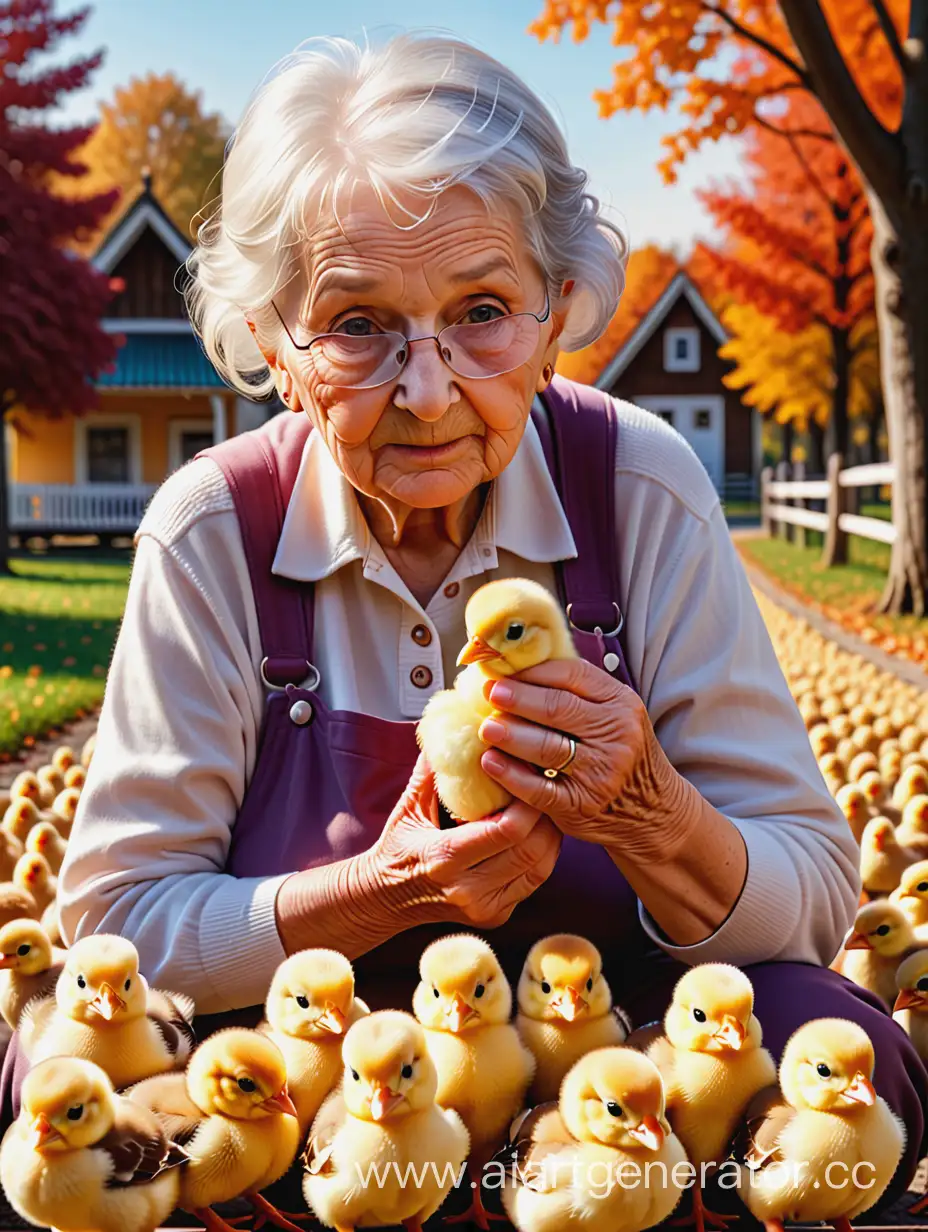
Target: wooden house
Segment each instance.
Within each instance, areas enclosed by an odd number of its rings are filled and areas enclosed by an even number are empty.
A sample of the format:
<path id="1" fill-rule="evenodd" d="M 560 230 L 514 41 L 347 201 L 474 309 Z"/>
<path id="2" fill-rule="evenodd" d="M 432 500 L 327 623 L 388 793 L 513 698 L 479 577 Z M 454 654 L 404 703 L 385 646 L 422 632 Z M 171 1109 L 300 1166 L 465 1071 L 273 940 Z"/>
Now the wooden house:
<path id="1" fill-rule="evenodd" d="M 720 494 L 733 501 L 755 497 L 761 466 L 762 448 L 760 416 L 744 405 L 737 391 L 726 388 L 722 379 L 733 366 L 719 356 L 718 349 L 729 338 L 723 326 L 688 275 L 681 271 L 674 277 L 595 382 L 597 387 L 661 416 L 679 432 L 693 448 Z"/>

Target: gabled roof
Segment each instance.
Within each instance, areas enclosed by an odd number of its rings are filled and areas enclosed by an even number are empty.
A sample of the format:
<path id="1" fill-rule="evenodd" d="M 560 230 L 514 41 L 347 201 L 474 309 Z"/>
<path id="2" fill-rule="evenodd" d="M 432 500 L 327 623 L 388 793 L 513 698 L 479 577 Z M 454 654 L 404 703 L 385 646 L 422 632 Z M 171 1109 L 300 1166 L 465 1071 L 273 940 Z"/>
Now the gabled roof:
<path id="1" fill-rule="evenodd" d="M 595 382 L 596 388 L 606 390 L 610 388 L 659 328 L 676 302 L 683 296 L 687 300 L 696 316 L 720 345 L 730 340 L 726 330 L 687 274 L 681 270 L 671 280 L 660 297 L 636 328 Z"/>
<path id="2" fill-rule="evenodd" d="M 114 389 L 202 390 L 207 391 L 227 388 L 203 351 L 188 325 L 186 333 L 175 332 L 158 334 L 136 333 L 127 334 L 124 344 L 118 349 L 113 371 L 100 373 L 96 381 L 97 388 Z"/>
<path id="3" fill-rule="evenodd" d="M 102 240 L 92 259 L 92 264 L 102 272 L 111 273 L 121 259 L 147 227 L 151 228 L 180 263 L 184 263 L 191 251 L 191 246 L 172 222 L 152 193 L 150 176 L 147 172 L 143 174 L 143 187 L 140 193 Z"/>

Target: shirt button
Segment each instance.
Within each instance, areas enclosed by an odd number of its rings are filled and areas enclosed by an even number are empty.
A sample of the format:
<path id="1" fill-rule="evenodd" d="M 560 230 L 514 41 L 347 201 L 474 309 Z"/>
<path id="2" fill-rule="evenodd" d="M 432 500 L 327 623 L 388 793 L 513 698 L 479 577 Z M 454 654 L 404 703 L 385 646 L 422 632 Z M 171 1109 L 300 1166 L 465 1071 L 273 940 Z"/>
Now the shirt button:
<path id="1" fill-rule="evenodd" d="M 443 592 L 445 597 L 449 598 L 453 598 L 457 596 L 460 590 L 460 586 L 458 582 L 452 582 L 445 586 Z"/>
<path id="2" fill-rule="evenodd" d="M 310 722 L 313 716 L 313 710 L 311 704 L 305 700 L 300 699 L 291 706 L 289 713 L 289 717 L 294 724 L 302 726 Z"/>
<path id="3" fill-rule="evenodd" d="M 422 689 L 426 688 L 432 683 L 433 677 L 433 673 L 425 665 L 418 665 L 411 670 L 410 677 L 411 681 L 415 687 Z"/>
<path id="4" fill-rule="evenodd" d="M 432 636 L 430 631 L 425 625 L 419 624 L 414 627 L 411 632 L 412 639 L 418 646 L 428 646 L 432 640 Z"/>

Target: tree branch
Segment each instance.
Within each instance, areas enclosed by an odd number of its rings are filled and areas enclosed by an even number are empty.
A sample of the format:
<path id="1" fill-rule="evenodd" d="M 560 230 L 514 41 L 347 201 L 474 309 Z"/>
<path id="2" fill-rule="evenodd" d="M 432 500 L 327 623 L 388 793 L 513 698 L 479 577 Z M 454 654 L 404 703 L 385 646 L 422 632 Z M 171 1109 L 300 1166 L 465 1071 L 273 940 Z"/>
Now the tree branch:
<path id="1" fill-rule="evenodd" d="M 904 153 L 901 140 L 885 128 L 873 113 L 859 90 L 835 40 L 819 0 L 780 0 L 780 8 L 790 33 L 805 63 L 811 89 L 821 102 L 843 143 L 859 166 L 865 178 L 885 203 L 901 201 L 904 180 Z"/>
<path id="2" fill-rule="evenodd" d="M 806 86 L 810 84 L 805 70 L 801 65 L 763 36 L 747 27 L 725 10 L 706 0 L 701 0 L 701 7 L 703 11 L 720 18 L 741 38 L 757 47 L 796 75 L 799 81 Z"/>
<path id="3" fill-rule="evenodd" d="M 904 51 L 894 22 L 885 4 L 885 0 L 871 0 L 877 22 L 887 41 L 894 57 L 905 74 L 908 69 L 908 58 Z"/>

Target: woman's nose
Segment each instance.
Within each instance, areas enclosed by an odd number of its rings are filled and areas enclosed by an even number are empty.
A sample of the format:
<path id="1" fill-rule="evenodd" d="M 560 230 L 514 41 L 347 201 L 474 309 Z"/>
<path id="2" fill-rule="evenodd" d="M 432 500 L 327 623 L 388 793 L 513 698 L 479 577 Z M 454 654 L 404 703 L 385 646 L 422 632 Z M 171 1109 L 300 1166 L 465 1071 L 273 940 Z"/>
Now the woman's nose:
<path id="1" fill-rule="evenodd" d="M 422 338 L 409 344 L 409 355 L 393 397 L 394 404 L 401 409 L 405 409 L 424 422 L 433 422 L 441 418 L 452 404 L 458 400 L 460 395 L 455 384 L 454 374 L 441 357 L 437 341 L 429 338 Z"/>

